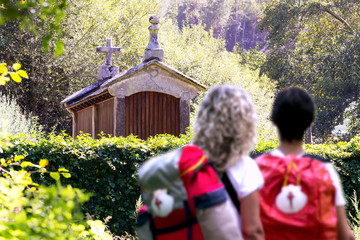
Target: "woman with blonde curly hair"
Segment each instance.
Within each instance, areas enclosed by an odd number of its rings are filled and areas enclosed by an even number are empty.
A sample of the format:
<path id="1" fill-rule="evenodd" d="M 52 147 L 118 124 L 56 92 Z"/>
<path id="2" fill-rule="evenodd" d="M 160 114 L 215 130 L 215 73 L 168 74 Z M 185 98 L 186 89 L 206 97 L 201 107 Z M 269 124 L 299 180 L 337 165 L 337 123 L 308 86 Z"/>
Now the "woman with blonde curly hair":
<path id="1" fill-rule="evenodd" d="M 263 186 L 263 179 L 259 169 L 254 161 L 249 157 L 249 153 L 255 142 L 255 135 L 256 119 L 253 105 L 249 97 L 244 90 L 238 87 L 225 85 L 212 88 L 206 95 L 199 108 L 194 128 L 195 133 L 193 140 L 193 144 L 201 148 L 209 161 L 220 175 L 232 200 L 240 215 L 241 228 L 244 239 L 264 239 L 263 228 L 260 220 L 258 190 Z"/>

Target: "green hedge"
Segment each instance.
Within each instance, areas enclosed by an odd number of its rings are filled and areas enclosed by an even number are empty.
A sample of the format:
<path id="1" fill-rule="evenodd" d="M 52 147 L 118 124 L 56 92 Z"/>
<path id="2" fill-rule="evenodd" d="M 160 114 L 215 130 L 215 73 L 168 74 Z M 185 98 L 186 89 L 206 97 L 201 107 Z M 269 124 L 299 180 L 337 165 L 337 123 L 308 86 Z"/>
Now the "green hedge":
<path id="1" fill-rule="evenodd" d="M 139 164 L 155 154 L 185 145 L 189 141 L 187 137 L 178 138 L 168 135 L 161 135 L 145 142 L 133 136 L 126 138 L 102 138 L 98 140 L 94 140 L 87 135 L 82 135 L 74 140 L 65 134 L 59 135 L 51 135 L 46 138 L 34 141 L 29 140 L 25 137 L 18 137 L 10 139 L 13 145 L 0 155 L 0 158 L 9 158 L 19 155 L 25 156 L 25 160 L 38 164 L 40 159 L 45 159 L 49 160 L 49 164 L 47 168 L 50 171 L 56 170 L 61 167 L 68 169 L 71 174 L 71 178 L 67 179 L 62 178 L 62 183 L 65 185 L 69 184 L 77 188 L 83 189 L 94 194 L 87 203 L 83 205 L 84 212 L 88 213 L 95 219 L 104 219 L 109 216 L 113 217 L 108 224 L 110 231 L 119 235 L 124 234 L 125 231 L 132 234 L 135 220 L 135 206 L 136 202 L 139 197 L 139 188 L 137 184 L 136 174 Z M 46 174 L 35 173 L 33 176 L 34 182 L 41 184 L 51 184 L 55 181 Z"/>
<path id="2" fill-rule="evenodd" d="M 354 208 L 351 204 L 350 198 L 354 196 L 354 192 L 355 190 L 358 200 L 360 195 L 360 135 L 347 142 L 341 142 L 330 144 L 307 145 L 306 150 L 308 153 L 318 155 L 333 162 L 334 166 L 335 166 L 339 173 L 341 178 L 346 199 L 347 199 L 347 208 L 354 217 L 356 213 Z"/>
<path id="3" fill-rule="evenodd" d="M 97 219 L 103 219 L 111 215 L 113 217 L 108 224 L 112 233 L 122 234 L 126 231 L 132 234 L 135 220 L 134 214 L 136 201 L 139 196 L 139 189 L 136 178 L 136 172 L 140 164 L 150 157 L 165 151 L 181 147 L 190 142 L 189 137 L 185 136 L 178 138 L 168 135 L 160 135 L 147 141 L 143 141 L 133 136 L 126 138 L 103 138 L 95 140 L 85 134 L 74 140 L 65 134 L 51 135 L 43 139 L 30 141 L 25 137 L 18 137 L 11 140 L 12 146 L 0 155 L 0 158 L 8 158 L 18 155 L 24 155 L 27 161 L 37 163 L 41 159 L 49 159 L 48 171 L 51 171 L 63 167 L 69 170 L 72 176 L 70 179 L 62 179 L 63 184 L 70 184 L 74 187 L 83 189 L 94 194 L 90 201 L 83 206 L 83 210 Z M 346 197 L 352 196 L 354 190 L 360 193 L 358 163 L 360 151 L 360 138 L 355 138 L 347 143 L 342 142 L 334 144 L 306 145 L 306 152 L 318 155 L 333 161 L 341 176 Z M 271 150 L 277 146 L 272 142 L 259 143 L 252 155 L 257 155 Z M 34 181 L 39 183 L 48 184 L 53 183 L 53 179 L 46 175 L 37 174 Z"/>

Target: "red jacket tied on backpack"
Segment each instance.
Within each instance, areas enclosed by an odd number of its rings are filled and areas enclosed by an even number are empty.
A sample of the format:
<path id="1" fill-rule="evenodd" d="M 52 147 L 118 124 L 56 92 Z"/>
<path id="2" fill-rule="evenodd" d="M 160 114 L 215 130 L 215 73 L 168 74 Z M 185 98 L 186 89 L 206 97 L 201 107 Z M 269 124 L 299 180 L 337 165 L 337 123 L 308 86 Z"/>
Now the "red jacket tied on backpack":
<path id="1" fill-rule="evenodd" d="M 139 181 L 142 192 L 142 196 L 145 206 L 139 210 L 136 230 L 140 239 L 173 240 L 229 239 L 242 239 L 240 231 L 237 213 L 230 201 L 224 186 L 219 179 L 214 169 L 207 161 L 201 149 L 195 146 L 191 145 L 151 159 L 144 163 L 139 170 Z"/>

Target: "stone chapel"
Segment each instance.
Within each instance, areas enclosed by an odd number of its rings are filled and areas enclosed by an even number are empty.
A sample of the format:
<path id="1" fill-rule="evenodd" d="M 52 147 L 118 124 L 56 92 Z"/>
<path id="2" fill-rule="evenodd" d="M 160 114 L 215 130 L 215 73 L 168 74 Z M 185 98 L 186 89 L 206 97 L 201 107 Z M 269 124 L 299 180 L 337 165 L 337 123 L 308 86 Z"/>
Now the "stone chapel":
<path id="1" fill-rule="evenodd" d="M 120 73 L 118 67 L 112 65 L 112 53 L 120 52 L 121 48 L 111 46 L 111 39 L 107 39 L 105 47 L 97 47 L 95 51 L 107 54 L 105 64 L 100 66 L 97 78 L 97 82 L 74 93 L 66 98 L 61 102 L 72 115 L 73 123 L 73 138 L 82 132 L 91 134 L 94 139 L 102 132 L 107 135 L 116 136 L 127 136 L 131 134 L 136 135 L 142 139 L 146 139 L 150 136 L 165 133 L 177 136 L 184 133 L 190 122 L 190 100 L 196 96 L 199 91 L 204 91 L 205 87 L 189 77 L 162 62 L 164 58 L 164 52 L 158 43 L 159 20 L 158 16 L 151 16 L 149 20 L 151 24 L 149 28 L 150 36 L 149 42 L 144 52 L 141 64 Z"/>

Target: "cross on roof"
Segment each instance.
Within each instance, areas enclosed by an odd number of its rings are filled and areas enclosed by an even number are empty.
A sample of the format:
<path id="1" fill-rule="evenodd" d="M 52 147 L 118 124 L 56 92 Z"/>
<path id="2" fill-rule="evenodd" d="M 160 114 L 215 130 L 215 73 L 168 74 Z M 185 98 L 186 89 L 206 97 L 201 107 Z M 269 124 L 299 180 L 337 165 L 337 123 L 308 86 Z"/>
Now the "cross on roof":
<path id="1" fill-rule="evenodd" d="M 107 39 L 106 42 L 106 47 L 97 47 L 96 50 L 98 52 L 105 53 L 107 54 L 106 59 L 106 65 L 111 65 L 112 63 L 111 54 L 113 53 L 117 53 L 121 52 L 121 48 L 119 47 L 111 47 L 111 39 Z"/>

